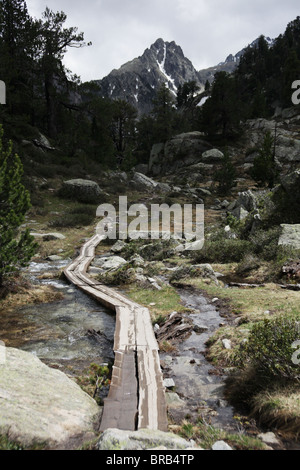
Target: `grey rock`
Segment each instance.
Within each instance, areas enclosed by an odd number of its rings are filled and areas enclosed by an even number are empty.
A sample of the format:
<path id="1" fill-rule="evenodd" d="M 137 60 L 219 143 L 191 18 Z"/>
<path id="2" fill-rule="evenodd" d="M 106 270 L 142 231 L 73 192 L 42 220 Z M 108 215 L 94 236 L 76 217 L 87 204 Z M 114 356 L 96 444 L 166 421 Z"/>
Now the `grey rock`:
<path id="1" fill-rule="evenodd" d="M 4 364 L 0 364 L 0 435 L 9 434 L 11 440 L 18 442 L 22 445 L 29 447 L 38 444 L 45 444 L 47 448 L 62 449 L 77 447 L 95 430 L 100 418 L 101 410 L 93 399 L 89 396 L 72 380 L 60 371 L 48 367 L 33 355 L 26 352 L 6 347 L 6 359 Z"/>
<path id="2" fill-rule="evenodd" d="M 281 227 L 281 234 L 278 243 L 279 246 L 289 246 L 295 249 L 300 249 L 300 224 L 288 225 L 290 224 L 282 224 Z"/>
<path id="3" fill-rule="evenodd" d="M 232 344 L 230 340 L 228 339 L 224 339 L 222 340 L 222 344 L 224 348 L 224 349 L 231 350 L 232 348 Z"/>
<path id="4" fill-rule="evenodd" d="M 297 170 L 293 172 L 288 174 L 281 177 L 281 185 L 286 192 L 288 193 L 294 190 L 297 186 L 297 190 L 300 186 L 300 170 Z"/>
<path id="5" fill-rule="evenodd" d="M 218 441 L 212 446 L 212 450 L 215 451 L 231 451 L 233 450 L 226 442 L 222 441 Z"/>
<path id="6" fill-rule="evenodd" d="M 63 183 L 61 190 L 61 196 L 69 198 L 76 200 L 80 202 L 87 203 L 96 204 L 101 202 L 101 196 L 103 193 L 97 183 L 93 181 L 81 179 L 73 179 L 75 180 L 70 180 Z"/>
<path id="7" fill-rule="evenodd" d="M 175 136 L 164 144 L 157 144 L 153 146 L 151 153 L 149 165 L 149 170 L 154 176 L 168 174 L 172 174 L 178 170 L 184 170 L 190 166 L 200 163 L 202 159 L 202 154 L 207 150 L 211 149 L 211 145 L 204 141 L 202 133 L 198 132 L 191 132 Z M 191 170 L 193 174 L 201 172 L 201 167 L 196 171 L 195 169 Z M 207 165 L 202 164 L 206 167 Z"/>
<path id="8" fill-rule="evenodd" d="M 168 408 L 177 408 L 185 406 L 185 404 L 184 400 L 181 399 L 177 393 L 173 392 L 169 392 L 165 394 L 166 398 L 166 401 Z"/>
<path id="9" fill-rule="evenodd" d="M 212 149 L 203 153 L 202 158 L 203 162 L 208 163 L 217 163 L 222 161 L 224 157 L 224 154 L 220 151 L 217 149 Z"/>
<path id="10" fill-rule="evenodd" d="M 195 333 L 200 334 L 205 333 L 210 329 L 205 325 L 196 325 L 198 324 L 194 325 L 193 329 Z"/>
<path id="11" fill-rule="evenodd" d="M 143 429 L 135 432 L 131 431 L 123 431 L 116 429 L 107 429 L 102 435 L 96 447 L 99 450 L 119 451 L 126 450 L 148 450 L 160 447 L 164 447 L 169 450 L 182 450 L 191 448 L 191 443 L 178 436 L 171 433 L 165 433 L 161 431 L 156 431 L 147 429 Z"/>
<path id="12" fill-rule="evenodd" d="M 63 240 L 67 239 L 66 238 L 63 234 L 57 233 L 49 233 L 43 234 L 31 232 L 30 235 L 37 239 L 41 239 L 44 241 Z"/>
<path id="13" fill-rule="evenodd" d="M 174 388 L 175 387 L 175 383 L 173 379 L 167 378 L 169 379 L 165 379 L 163 382 L 164 386 L 168 389 Z"/>
<path id="14" fill-rule="evenodd" d="M 123 240 L 118 240 L 113 246 L 110 251 L 113 253 L 121 253 L 126 246 L 127 246 L 126 242 L 122 241 Z"/>
<path id="15" fill-rule="evenodd" d="M 50 256 L 49 257 L 48 255 L 47 260 L 52 262 L 61 261 L 63 258 L 60 256 L 56 255 L 52 255 Z"/>
<path id="16" fill-rule="evenodd" d="M 138 254 L 136 254 L 132 256 L 129 261 L 134 267 L 142 267 L 146 265 L 144 264 L 147 264 L 143 258 Z"/>
<path id="17" fill-rule="evenodd" d="M 154 191 L 158 184 L 158 183 L 153 180 L 145 175 L 135 172 L 132 179 L 132 184 L 136 190 L 141 191 L 150 192 Z"/>
<path id="18" fill-rule="evenodd" d="M 276 436 L 273 432 L 269 432 L 267 433 L 263 433 L 258 435 L 257 438 L 261 440 L 264 443 L 268 445 L 273 445 L 278 446 L 280 445 L 280 441 L 279 441 Z"/>
<path id="19" fill-rule="evenodd" d="M 300 141 L 292 138 L 283 136 L 278 136 L 276 148 L 276 157 L 279 162 L 283 163 L 287 163 L 291 162 L 295 163 L 300 162 Z"/>
<path id="20" fill-rule="evenodd" d="M 122 266 L 128 263 L 127 262 L 127 261 L 123 258 L 116 256 L 112 256 L 110 257 L 106 257 L 95 259 L 93 263 L 96 267 L 100 267 L 104 270 L 113 270 L 118 269 Z"/>
<path id="21" fill-rule="evenodd" d="M 163 193 L 167 193 L 171 192 L 171 186 L 169 184 L 165 183 L 158 183 L 156 187 L 156 191 L 159 192 Z"/>

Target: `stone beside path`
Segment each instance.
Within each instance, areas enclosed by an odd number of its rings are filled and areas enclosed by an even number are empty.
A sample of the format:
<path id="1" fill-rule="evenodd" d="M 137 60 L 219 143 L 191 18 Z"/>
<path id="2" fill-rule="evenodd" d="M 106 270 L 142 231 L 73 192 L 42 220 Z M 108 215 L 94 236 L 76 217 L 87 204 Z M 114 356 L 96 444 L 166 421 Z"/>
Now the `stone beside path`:
<path id="1" fill-rule="evenodd" d="M 7 435 L 10 440 L 20 443 L 24 448 L 31 448 L 37 445 L 52 449 L 74 450 L 85 441 L 95 439 L 99 426 L 101 410 L 93 399 L 80 388 L 74 381 L 58 370 L 50 368 L 44 364 L 35 356 L 27 352 L 10 348 L 4 348 L 5 359 L 0 364 L 0 435 Z"/>

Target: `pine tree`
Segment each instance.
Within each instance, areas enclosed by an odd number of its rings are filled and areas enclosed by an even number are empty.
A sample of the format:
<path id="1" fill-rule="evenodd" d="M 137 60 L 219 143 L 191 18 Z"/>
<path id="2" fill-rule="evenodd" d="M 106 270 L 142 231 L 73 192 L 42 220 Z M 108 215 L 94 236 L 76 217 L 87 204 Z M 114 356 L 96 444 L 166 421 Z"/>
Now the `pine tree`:
<path id="1" fill-rule="evenodd" d="M 36 245 L 28 230 L 20 234 L 18 229 L 24 220 L 26 213 L 30 207 L 30 200 L 28 191 L 23 187 L 22 180 L 23 168 L 20 158 L 12 153 L 12 143 L 10 142 L 7 150 L 4 149 L 2 143 L 3 131 L 0 125 L 0 288 L 3 284 L 4 278 L 19 268 L 27 265 L 35 251 Z"/>
<path id="2" fill-rule="evenodd" d="M 216 172 L 214 176 L 214 180 L 219 183 L 218 191 L 220 195 L 224 196 L 230 193 L 231 189 L 235 187 L 237 183 L 236 180 L 237 175 L 235 167 L 229 155 L 227 150 L 224 155 L 220 169 Z"/>
<path id="3" fill-rule="evenodd" d="M 153 101 L 153 109 L 151 114 L 154 118 L 155 123 L 154 127 L 155 139 L 155 143 L 165 142 L 171 139 L 174 120 L 175 111 L 174 107 L 175 103 L 175 100 L 172 95 L 166 84 L 163 84 L 158 90 L 156 96 Z"/>
<path id="4" fill-rule="evenodd" d="M 35 44 L 33 30 L 33 22 L 28 12 L 25 0 L 2 0 L 0 3 L 0 75 L 2 80 L 5 81 L 7 90 L 7 105 L 5 109 L 6 113 L 17 114 L 22 114 L 23 118 L 30 115 L 32 98 L 33 60 Z"/>
<path id="5" fill-rule="evenodd" d="M 215 76 L 215 80 L 212 86 L 211 96 L 204 104 L 201 109 L 202 117 L 202 129 L 209 135 L 220 134 L 224 137 L 229 137 L 239 130 L 240 118 L 240 104 L 237 95 L 234 78 L 225 72 L 217 72 Z"/>
<path id="6" fill-rule="evenodd" d="M 83 33 L 77 33 L 78 28 L 74 27 L 65 28 L 64 25 L 67 19 L 65 12 L 54 12 L 47 7 L 43 15 L 43 20 L 38 22 L 39 36 L 39 49 L 41 69 L 44 77 L 44 88 L 47 111 L 47 119 L 48 133 L 50 137 L 56 137 L 58 132 L 57 127 L 57 115 L 58 91 L 57 80 L 63 80 L 66 82 L 66 70 L 62 62 L 65 54 L 68 48 L 80 48 L 85 46 Z"/>
<path id="7" fill-rule="evenodd" d="M 263 184 L 267 184 L 271 188 L 273 187 L 276 181 L 278 174 L 278 169 L 276 163 L 275 157 L 276 145 L 276 139 L 274 139 L 270 132 L 267 132 L 264 138 L 264 141 L 254 162 L 254 165 L 251 171 L 251 175 L 255 181 Z"/>

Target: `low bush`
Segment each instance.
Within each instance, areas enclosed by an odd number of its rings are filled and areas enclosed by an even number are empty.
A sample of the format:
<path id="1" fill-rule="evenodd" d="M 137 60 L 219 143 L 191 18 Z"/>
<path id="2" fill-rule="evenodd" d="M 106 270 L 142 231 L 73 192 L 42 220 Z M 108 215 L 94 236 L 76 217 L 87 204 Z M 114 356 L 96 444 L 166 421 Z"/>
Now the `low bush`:
<path id="1" fill-rule="evenodd" d="M 232 239 L 226 239 L 225 238 L 218 240 L 210 240 L 206 241 L 202 250 L 197 253 L 194 259 L 195 263 L 202 263 L 206 262 L 211 263 L 223 263 L 240 262 L 248 252 L 249 254 L 252 250 L 252 246 L 251 242 L 246 240 Z"/>
<path id="2" fill-rule="evenodd" d="M 256 371 L 256 375 L 271 380 L 286 380 L 296 382 L 300 382 L 300 365 L 294 360 L 295 354 L 294 344 L 300 340 L 300 336 L 299 325 L 294 317 L 286 317 L 282 316 L 275 319 L 268 319 L 254 324 L 248 340 L 241 348 L 237 355 L 237 362 L 240 368 L 243 369 L 250 367 Z"/>

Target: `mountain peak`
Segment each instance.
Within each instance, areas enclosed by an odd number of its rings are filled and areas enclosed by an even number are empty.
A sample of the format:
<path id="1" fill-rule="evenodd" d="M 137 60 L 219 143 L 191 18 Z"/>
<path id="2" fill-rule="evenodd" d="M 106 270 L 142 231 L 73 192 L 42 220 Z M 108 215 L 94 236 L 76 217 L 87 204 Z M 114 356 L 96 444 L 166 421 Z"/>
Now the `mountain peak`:
<path id="1" fill-rule="evenodd" d="M 188 81 L 195 81 L 201 89 L 204 85 L 200 82 L 198 74 L 190 60 L 185 57 L 181 47 L 174 42 L 165 42 L 162 38 L 158 38 L 150 47 L 144 51 L 143 55 L 121 66 L 120 69 L 112 71 L 108 76 L 97 82 L 101 86 L 102 97 L 108 97 L 112 99 L 120 99 L 128 101 L 137 108 L 139 115 L 151 112 L 152 107 L 152 103 L 157 91 L 162 84 L 166 84 L 170 91 L 176 96 L 178 87 Z"/>

